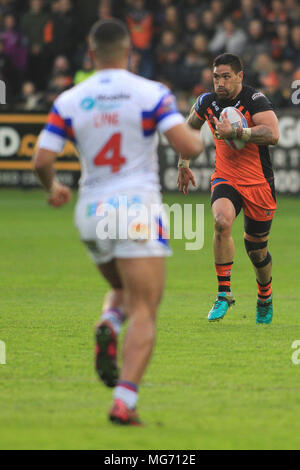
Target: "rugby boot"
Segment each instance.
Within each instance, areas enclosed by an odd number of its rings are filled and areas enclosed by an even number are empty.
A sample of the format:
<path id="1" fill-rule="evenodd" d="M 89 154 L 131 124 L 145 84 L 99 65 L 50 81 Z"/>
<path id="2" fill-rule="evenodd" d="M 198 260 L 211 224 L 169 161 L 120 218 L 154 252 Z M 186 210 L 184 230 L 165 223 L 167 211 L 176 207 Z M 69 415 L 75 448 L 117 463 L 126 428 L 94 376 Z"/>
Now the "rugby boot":
<path id="1" fill-rule="evenodd" d="M 217 296 L 216 300 L 213 306 L 208 315 L 208 321 L 218 321 L 222 319 L 225 315 L 230 307 L 234 305 L 235 301 L 231 292 L 227 293 L 228 292 L 220 292 Z"/>
<path id="2" fill-rule="evenodd" d="M 272 294 L 271 293 L 270 297 L 263 302 L 259 299 L 257 300 L 256 313 L 256 323 L 259 324 L 269 324 L 272 322 L 273 314 Z"/>
<path id="3" fill-rule="evenodd" d="M 126 405 L 121 399 L 115 399 L 112 409 L 110 410 L 109 417 L 110 421 L 116 424 L 122 425 L 137 426 L 143 426 L 143 424 L 139 418 L 136 409 L 130 410 Z"/>
<path id="4" fill-rule="evenodd" d="M 101 381 L 103 381 L 106 386 L 110 387 L 114 387 L 117 385 L 119 372 L 117 365 L 117 336 L 109 322 L 104 321 L 97 327 L 96 332 L 95 362 L 95 367 Z"/>

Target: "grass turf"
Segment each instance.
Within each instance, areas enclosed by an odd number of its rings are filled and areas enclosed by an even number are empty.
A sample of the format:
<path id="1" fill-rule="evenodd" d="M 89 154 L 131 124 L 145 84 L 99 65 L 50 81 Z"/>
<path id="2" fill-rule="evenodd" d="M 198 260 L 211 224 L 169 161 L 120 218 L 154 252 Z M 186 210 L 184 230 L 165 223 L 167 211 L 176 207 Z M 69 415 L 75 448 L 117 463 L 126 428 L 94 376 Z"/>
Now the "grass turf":
<path id="1" fill-rule="evenodd" d="M 0 449 L 292 449 L 299 448 L 300 395 L 299 390 L 300 367 L 291 363 L 292 342 L 300 337 L 299 304 L 299 241 L 300 219 L 298 215 L 300 203 L 297 199 L 280 198 L 278 211 L 273 224 L 270 246 L 274 262 L 273 270 L 275 315 L 272 326 L 256 326 L 255 319 L 256 285 L 253 271 L 244 249 L 242 237 L 242 216 L 235 223 L 236 256 L 232 279 L 237 304 L 221 323 L 208 324 L 207 315 L 216 295 L 216 285 L 211 246 L 212 224 L 208 197 L 201 195 L 184 198 L 180 195 L 164 197 L 166 202 L 196 202 L 205 204 L 205 243 L 202 251 L 184 251 L 184 241 L 173 240 L 174 256 L 168 260 L 168 281 L 158 320 L 158 337 L 154 355 L 140 388 L 139 412 L 148 425 L 142 429 L 113 427 L 107 420 L 107 411 L 111 403 L 111 392 L 99 383 L 93 369 L 93 325 L 99 314 L 102 297 L 107 288 L 90 262 L 72 224 L 73 204 L 60 210 L 53 210 L 45 204 L 45 196 L 39 191 L 0 190 L 1 272 L 0 339 L 7 344 L 7 365 L 0 365 L 0 406 L 1 410 Z"/>

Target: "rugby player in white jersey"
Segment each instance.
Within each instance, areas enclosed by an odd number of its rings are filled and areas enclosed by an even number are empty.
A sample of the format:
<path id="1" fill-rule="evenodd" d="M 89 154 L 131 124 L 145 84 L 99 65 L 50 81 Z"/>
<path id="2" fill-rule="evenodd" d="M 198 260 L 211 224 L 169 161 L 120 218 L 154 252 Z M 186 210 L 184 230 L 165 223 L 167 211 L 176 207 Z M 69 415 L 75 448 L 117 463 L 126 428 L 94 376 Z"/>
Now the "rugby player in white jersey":
<path id="1" fill-rule="evenodd" d="M 118 212 L 123 200 L 127 209 L 135 205 L 148 208 L 160 206 L 161 201 L 159 181 L 157 148 L 158 140 L 157 130 L 164 134 L 174 149 L 186 159 L 196 157 L 203 149 L 203 144 L 197 131 L 191 129 L 177 111 L 176 100 L 169 90 L 162 84 L 139 77 L 126 70 L 130 49 L 130 39 L 125 25 L 116 19 L 95 23 L 89 37 L 90 51 L 98 71 L 94 76 L 60 95 L 55 102 L 48 118 L 48 122 L 40 137 L 37 151 L 34 157 L 34 168 L 42 184 L 49 194 L 49 202 L 52 206 L 59 207 L 70 201 L 71 195 L 70 189 L 59 182 L 55 175 L 54 163 L 57 156 L 63 149 L 67 138 L 74 142 L 79 152 L 82 169 L 78 202 L 76 207 L 75 222 L 81 237 L 98 269 L 110 285 L 110 290 L 104 301 L 101 318 L 96 327 L 96 369 L 102 381 L 109 387 L 114 387 L 114 402 L 109 414 L 111 421 L 121 424 L 136 425 L 141 424 L 136 411 L 138 386 L 148 363 L 154 346 L 156 313 L 163 293 L 165 278 L 165 256 L 170 254 L 166 232 L 167 228 L 161 208 L 147 219 L 126 227 L 127 238 L 119 237 L 122 229 L 120 220 L 115 236 L 104 239 L 99 221 L 103 220 L 105 207 Z M 126 316 L 129 321 L 122 352 L 122 366 L 120 374 L 117 367 L 117 338 Z M 145 237 L 138 238 L 141 231 Z"/>

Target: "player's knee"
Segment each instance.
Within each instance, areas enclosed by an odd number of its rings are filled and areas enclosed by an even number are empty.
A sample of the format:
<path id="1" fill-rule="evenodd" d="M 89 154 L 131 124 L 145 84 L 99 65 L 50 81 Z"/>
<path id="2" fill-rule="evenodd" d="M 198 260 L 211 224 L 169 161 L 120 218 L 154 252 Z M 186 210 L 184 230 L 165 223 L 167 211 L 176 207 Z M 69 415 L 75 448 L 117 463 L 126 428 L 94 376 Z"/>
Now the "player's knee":
<path id="1" fill-rule="evenodd" d="M 218 237 L 227 236 L 229 236 L 231 232 L 232 222 L 226 215 L 222 213 L 218 213 L 215 217 L 214 224 L 215 222 L 215 232 Z"/>
<path id="2" fill-rule="evenodd" d="M 162 286 L 153 286 L 149 285 L 144 288 L 139 290 L 134 293 L 132 300 L 135 304 L 139 304 L 143 310 L 150 311 L 152 315 L 155 315 L 156 311 L 157 310 L 163 295 L 163 290 Z"/>
<path id="3" fill-rule="evenodd" d="M 264 267 L 271 262 L 271 256 L 269 252 L 267 251 L 267 247 L 268 241 L 262 241 L 264 242 L 256 241 L 257 242 L 250 241 L 245 238 L 244 241 L 246 250 L 251 261 L 255 267 L 259 268 Z"/>
<path id="4" fill-rule="evenodd" d="M 256 263 L 261 263 L 266 257 L 267 250 L 265 249 L 263 250 L 249 251 L 248 253 L 249 257 L 254 265 L 258 264 Z"/>
<path id="5" fill-rule="evenodd" d="M 159 302 L 158 298 L 152 292 L 152 296 L 145 290 L 139 290 L 134 293 L 129 293 L 125 296 L 126 300 L 126 304 L 129 314 L 133 314 L 138 313 L 140 318 L 155 318 L 155 317 Z"/>

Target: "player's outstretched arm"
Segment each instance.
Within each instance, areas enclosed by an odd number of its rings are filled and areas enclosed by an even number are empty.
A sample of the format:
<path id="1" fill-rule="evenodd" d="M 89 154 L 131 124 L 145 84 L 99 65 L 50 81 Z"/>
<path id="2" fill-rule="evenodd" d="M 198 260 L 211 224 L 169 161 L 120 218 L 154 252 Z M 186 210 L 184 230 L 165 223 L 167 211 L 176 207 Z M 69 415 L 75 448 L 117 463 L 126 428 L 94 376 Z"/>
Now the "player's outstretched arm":
<path id="1" fill-rule="evenodd" d="M 185 158 L 181 155 L 179 159 L 178 166 L 178 175 L 177 184 L 179 191 L 183 192 L 184 195 L 187 195 L 189 190 L 189 183 L 191 182 L 194 187 L 196 187 L 195 179 L 193 173 L 189 167 L 189 160 Z M 204 123 L 204 120 L 200 120 L 198 116 L 195 111 L 195 104 L 191 109 L 189 116 L 187 120 L 187 124 L 193 129 L 199 132 L 201 128 Z M 201 151 L 203 151 L 204 145 L 203 143 L 203 147 Z"/>
<path id="2" fill-rule="evenodd" d="M 35 154 L 33 158 L 33 166 L 38 178 L 45 189 L 48 193 L 49 197 L 48 198 L 48 203 L 54 207 L 60 207 L 65 204 L 69 202 L 71 198 L 71 192 L 70 188 L 61 184 L 55 177 L 55 172 L 54 163 L 57 156 L 57 153 L 47 150 L 48 149 L 39 148 Z"/>
<path id="3" fill-rule="evenodd" d="M 203 151 L 204 147 L 204 143 L 200 136 L 199 132 L 189 127 L 187 123 L 182 123 L 173 127 L 165 132 L 165 137 L 166 136 L 169 142 L 176 152 L 180 153 L 184 159 L 188 160 L 197 157 Z"/>

